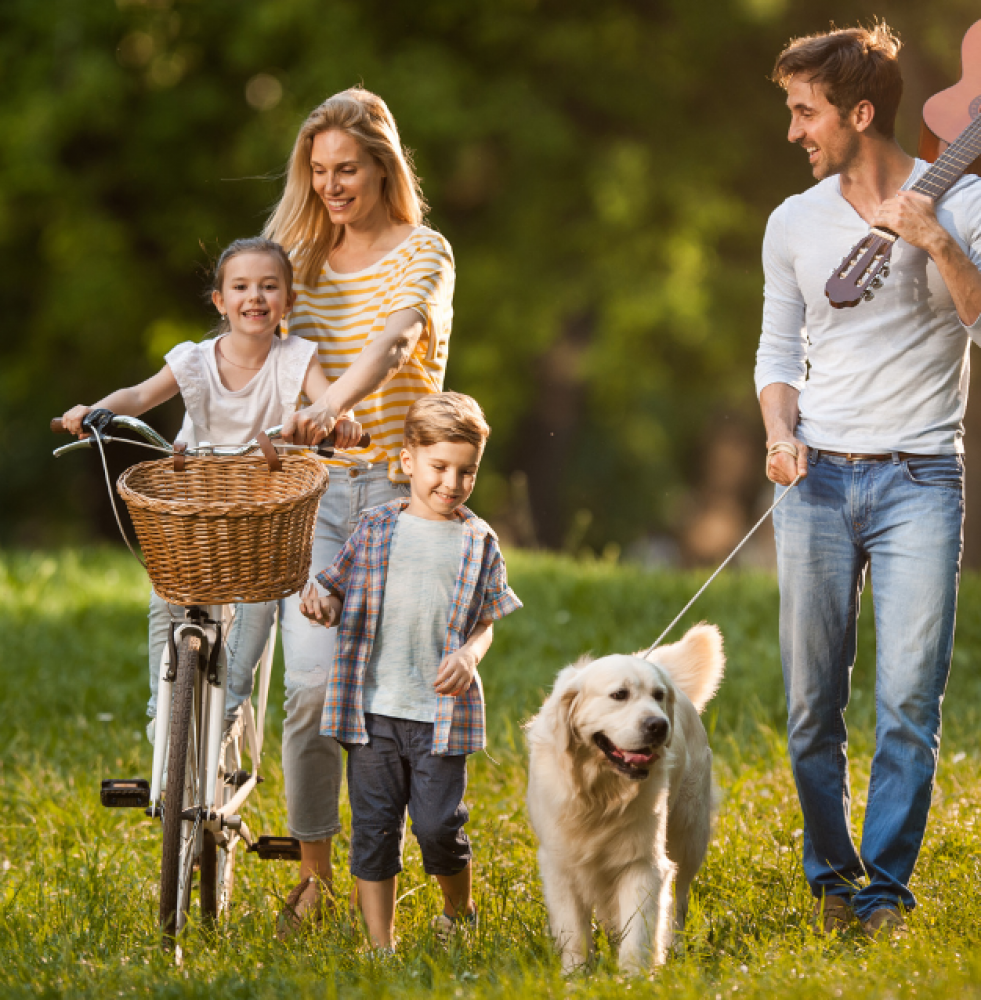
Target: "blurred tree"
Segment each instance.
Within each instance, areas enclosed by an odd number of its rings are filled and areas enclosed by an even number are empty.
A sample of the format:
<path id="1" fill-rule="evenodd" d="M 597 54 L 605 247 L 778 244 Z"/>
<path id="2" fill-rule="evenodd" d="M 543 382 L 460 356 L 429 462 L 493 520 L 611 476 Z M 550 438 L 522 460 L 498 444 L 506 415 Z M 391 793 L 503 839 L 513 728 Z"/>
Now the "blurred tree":
<path id="1" fill-rule="evenodd" d="M 783 97 L 766 79 L 776 53 L 789 37 L 880 14 L 904 34 L 908 86 L 899 129 L 907 149 L 914 150 L 922 99 L 956 77 L 960 37 L 978 13 L 968 1 L 721 0 L 710 5 L 670 0 L 419 0 L 411 5 L 369 0 L 117 0 L 116 5 L 8 0 L 0 9 L 0 275 L 9 317 L 0 350 L 1 538 L 29 543 L 91 528 L 105 512 L 92 460 L 51 463 L 47 417 L 152 372 L 173 343 L 205 335 L 213 319 L 201 296 L 208 259 L 228 240 L 258 231 L 280 188 L 279 176 L 300 122 L 312 106 L 334 91 L 359 82 L 387 99 L 422 172 L 433 224 L 448 236 L 457 254 L 458 289 L 448 385 L 480 398 L 495 430 L 474 503 L 515 535 L 554 545 L 626 543 L 650 533 L 685 533 L 702 482 L 721 488 L 703 467 L 715 440 L 761 441 L 751 378 L 762 296 L 759 248 L 766 216 L 785 196 L 812 183 L 804 157 L 786 143 Z M 722 504 L 749 514 L 764 481 L 740 473 Z M 160 413 L 161 429 L 176 431 L 179 407 Z"/>

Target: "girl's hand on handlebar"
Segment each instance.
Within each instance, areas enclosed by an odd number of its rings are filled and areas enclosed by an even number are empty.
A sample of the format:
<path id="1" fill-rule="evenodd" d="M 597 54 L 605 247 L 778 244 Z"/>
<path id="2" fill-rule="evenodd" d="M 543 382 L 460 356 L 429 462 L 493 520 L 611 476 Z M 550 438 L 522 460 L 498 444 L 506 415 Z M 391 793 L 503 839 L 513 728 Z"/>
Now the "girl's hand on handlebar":
<path id="1" fill-rule="evenodd" d="M 355 419 L 352 411 L 346 411 L 338 420 L 334 427 L 335 447 L 342 450 L 358 447 L 363 431 L 362 424 Z"/>
<path id="2" fill-rule="evenodd" d="M 87 414 L 92 411 L 92 407 L 83 404 L 79 404 L 64 413 L 61 419 L 65 430 L 70 432 L 76 435 L 80 438 L 89 437 L 88 433 L 82 431 L 82 421 Z"/>
<path id="3" fill-rule="evenodd" d="M 335 626 L 340 620 L 342 604 L 339 598 L 332 594 L 322 595 L 314 583 L 308 583 L 301 594 L 300 603 L 301 613 L 312 622 L 329 628 Z"/>

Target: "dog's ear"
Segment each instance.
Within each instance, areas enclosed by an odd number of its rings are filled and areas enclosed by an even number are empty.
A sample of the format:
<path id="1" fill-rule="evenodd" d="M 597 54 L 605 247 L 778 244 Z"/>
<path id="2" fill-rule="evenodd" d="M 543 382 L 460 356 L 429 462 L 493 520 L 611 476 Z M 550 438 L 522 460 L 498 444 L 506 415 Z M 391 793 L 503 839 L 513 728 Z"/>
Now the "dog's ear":
<path id="1" fill-rule="evenodd" d="M 565 668 L 559 673 L 546 707 L 552 713 L 551 728 L 557 747 L 563 752 L 569 752 L 580 739 L 575 722 L 575 714 L 581 692 L 581 667 L 585 664 L 579 663 Z"/>
<path id="2" fill-rule="evenodd" d="M 721 683 L 725 665 L 722 636 L 718 628 L 703 622 L 693 627 L 676 643 L 655 649 L 646 658 L 669 674 L 677 687 L 687 695 L 700 714 Z"/>

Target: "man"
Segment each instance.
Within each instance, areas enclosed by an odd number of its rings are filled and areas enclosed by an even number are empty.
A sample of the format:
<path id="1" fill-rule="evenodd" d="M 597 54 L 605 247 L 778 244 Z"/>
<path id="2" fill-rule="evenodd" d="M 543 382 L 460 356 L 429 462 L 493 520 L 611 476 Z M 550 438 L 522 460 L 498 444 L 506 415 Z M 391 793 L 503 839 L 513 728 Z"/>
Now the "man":
<path id="1" fill-rule="evenodd" d="M 767 476 L 777 484 L 799 483 L 774 515 L 781 599 L 780 640 L 788 707 L 788 745 L 804 818 L 803 866 L 815 898 L 815 927 L 826 932 L 845 930 L 855 914 L 868 935 L 906 933 L 905 913 L 916 904 L 908 885 L 924 834 L 939 751 L 940 709 L 952 654 L 963 525 L 963 416 L 967 398 L 970 339 L 981 340 L 981 179 L 961 179 L 938 204 L 908 190 L 929 166 L 908 156 L 894 139 L 894 121 L 902 90 L 897 37 L 881 22 L 870 29 L 847 29 L 796 40 L 779 55 L 772 78 L 786 90 L 791 119 L 788 139 L 806 151 L 817 185 L 783 203 L 769 219 L 764 245 L 765 305 L 755 378 L 767 434 Z M 870 569 L 877 636 L 875 749 L 860 854 L 851 839 L 845 712 L 856 651 L 859 598 Z M 872 224 L 898 232 L 891 275 L 872 301 L 835 311 L 823 292 L 829 274 Z"/>

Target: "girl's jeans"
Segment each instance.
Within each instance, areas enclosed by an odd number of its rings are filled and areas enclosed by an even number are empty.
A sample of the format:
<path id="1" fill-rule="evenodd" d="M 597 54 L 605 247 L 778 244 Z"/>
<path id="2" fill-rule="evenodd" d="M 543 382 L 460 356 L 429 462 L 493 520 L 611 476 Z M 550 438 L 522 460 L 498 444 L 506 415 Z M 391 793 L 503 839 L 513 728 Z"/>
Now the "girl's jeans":
<path id="1" fill-rule="evenodd" d="M 962 544 L 963 512 L 963 461 L 957 456 L 855 461 L 811 451 L 807 475 L 774 513 L 781 601 L 780 644 L 787 699 L 789 752 L 804 817 L 803 868 L 814 895 L 835 894 L 850 900 L 861 921 L 881 906 L 916 905 L 908 884 L 924 836 L 939 753 L 942 701 L 951 661 Z M 856 852 L 851 833 L 845 714 L 856 653 L 860 594 L 870 567 L 876 634 L 876 741 L 860 853 Z"/>
<path id="2" fill-rule="evenodd" d="M 255 670 L 266 643 L 277 607 L 277 602 L 236 605 L 235 614 L 226 642 L 227 664 L 227 679 L 225 703 L 225 719 L 231 721 L 237 717 L 240 707 L 252 695 Z M 170 633 L 171 617 L 183 620 L 183 608 L 171 606 L 156 594 L 152 592 L 149 613 L 149 666 L 150 696 L 146 714 L 155 718 L 161 658 Z"/>

